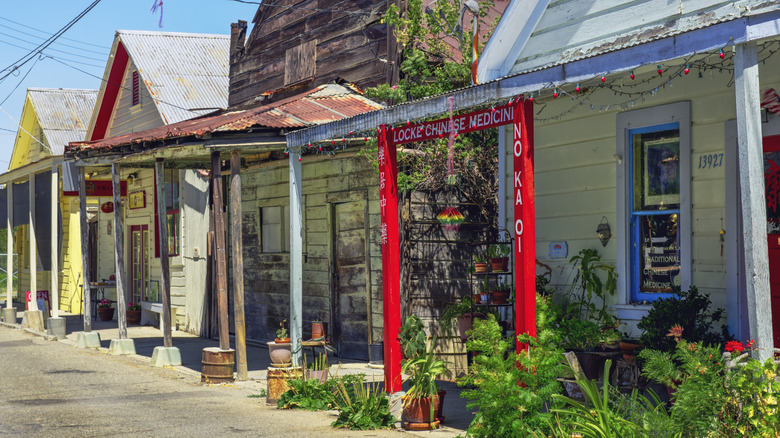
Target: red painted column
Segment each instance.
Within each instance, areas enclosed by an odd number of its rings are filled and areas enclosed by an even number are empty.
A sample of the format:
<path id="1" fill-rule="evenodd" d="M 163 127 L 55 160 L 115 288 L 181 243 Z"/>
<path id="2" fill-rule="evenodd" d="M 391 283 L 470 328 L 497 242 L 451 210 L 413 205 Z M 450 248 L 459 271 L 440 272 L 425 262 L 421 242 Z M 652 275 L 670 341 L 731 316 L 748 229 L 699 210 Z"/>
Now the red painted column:
<path id="1" fill-rule="evenodd" d="M 400 290 L 400 254 L 398 212 L 397 170 L 396 145 L 389 140 L 386 126 L 382 125 L 379 129 L 378 136 L 378 152 L 380 195 L 380 229 L 382 256 L 383 320 L 384 324 L 384 353 L 385 389 L 388 393 L 400 392 L 402 385 L 401 372 L 401 349 L 398 335 L 401 325 Z"/>
<path id="2" fill-rule="evenodd" d="M 515 316 L 516 333 L 536 336 L 536 282 L 535 247 L 535 210 L 534 187 L 533 112 L 533 102 L 519 99 L 513 105 L 513 136 L 514 212 L 516 289 L 515 294 L 516 309 Z M 516 347 L 518 353 L 526 347 L 518 341 Z"/>

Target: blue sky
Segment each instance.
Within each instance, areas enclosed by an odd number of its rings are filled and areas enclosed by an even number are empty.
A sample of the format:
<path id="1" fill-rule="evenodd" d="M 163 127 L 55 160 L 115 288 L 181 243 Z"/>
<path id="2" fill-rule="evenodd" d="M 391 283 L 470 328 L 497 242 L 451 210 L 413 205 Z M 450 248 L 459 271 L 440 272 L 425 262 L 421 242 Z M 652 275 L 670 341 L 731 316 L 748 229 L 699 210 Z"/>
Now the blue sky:
<path id="1" fill-rule="evenodd" d="M 250 23 L 258 6 L 229 0 L 163 0 L 163 28 L 158 27 L 161 13 L 150 13 L 153 0 L 102 0 L 43 53 L 87 72 L 82 72 L 51 59 L 32 60 L 0 82 L 0 109 L 0 173 L 7 168 L 28 87 L 98 89 L 116 29 L 225 34 L 230 34 L 230 24 L 240 19 Z M 95 0 L 6 0 L 0 10 L 0 70 L 9 67 L 73 19 Z"/>

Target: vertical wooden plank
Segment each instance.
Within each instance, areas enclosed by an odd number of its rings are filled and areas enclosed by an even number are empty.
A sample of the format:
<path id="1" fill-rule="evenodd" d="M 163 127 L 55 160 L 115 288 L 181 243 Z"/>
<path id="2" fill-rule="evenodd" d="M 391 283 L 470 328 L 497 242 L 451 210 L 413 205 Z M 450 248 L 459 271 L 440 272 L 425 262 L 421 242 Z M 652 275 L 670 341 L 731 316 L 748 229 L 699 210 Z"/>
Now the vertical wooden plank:
<path id="1" fill-rule="evenodd" d="M 231 155 L 231 193 L 230 197 L 231 205 L 232 254 L 233 258 L 234 308 L 235 339 L 237 358 L 237 379 L 243 381 L 248 379 L 248 373 L 245 326 L 243 264 L 242 225 L 240 155 L 238 150 L 232 150 Z"/>
<path id="2" fill-rule="evenodd" d="M 225 221 L 223 209 L 221 165 L 220 153 L 217 151 L 211 153 L 213 202 L 213 209 L 215 228 L 216 260 L 216 275 L 217 279 L 219 335 L 220 350 L 228 350 L 230 347 L 229 338 L 227 292 L 226 263 L 226 250 Z"/>
<path id="3" fill-rule="evenodd" d="M 13 247 L 14 243 L 13 234 L 13 182 L 9 181 L 6 185 L 7 199 L 7 219 L 6 223 L 7 231 L 7 251 L 6 272 L 8 273 L 7 278 L 7 286 L 6 307 L 10 309 L 13 307 L 12 293 L 13 289 L 13 256 Z"/>
<path id="4" fill-rule="evenodd" d="M 301 354 L 300 343 L 302 339 L 302 266 L 303 262 L 302 247 L 302 232 L 303 228 L 302 217 L 302 170 L 301 161 L 291 152 L 289 159 L 290 233 L 290 330 L 293 354 L 292 359 L 294 367 L 301 364 Z"/>
<path id="5" fill-rule="evenodd" d="M 51 280 L 50 295 L 51 299 L 50 303 L 52 311 L 52 317 L 56 318 L 59 317 L 59 262 L 58 258 L 59 254 L 59 226 L 58 222 L 59 214 L 59 169 L 56 165 L 51 168 L 51 200 L 50 204 L 51 214 L 50 228 L 51 260 Z"/>
<path id="6" fill-rule="evenodd" d="M 29 250 L 30 284 L 31 300 L 29 306 L 29 310 L 33 311 L 38 310 L 45 310 L 37 308 L 37 245 L 35 215 L 36 211 L 35 178 L 35 174 L 29 174 L 29 205 L 28 228 Z M 48 318 L 48 315 L 43 316 Z"/>
<path id="7" fill-rule="evenodd" d="M 384 355 L 385 389 L 388 393 L 394 393 L 402 390 L 401 367 L 401 349 L 398 337 L 401 324 L 400 285 L 400 253 L 398 211 L 397 169 L 397 154 L 396 145 L 390 141 L 386 126 L 382 125 L 379 130 L 378 137 L 378 154 L 380 193 L 380 233 L 382 256 L 382 271 L 384 334 Z"/>
<path id="8" fill-rule="evenodd" d="M 118 163 L 112 163 L 112 187 L 114 208 L 114 212 L 115 266 L 115 274 L 117 298 L 119 339 L 127 339 L 126 298 L 124 252 L 124 230 L 122 220 L 121 187 L 120 182 L 120 177 L 121 171 Z"/>
<path id="9" fill-rule="evenodd" d="M 759 75 L 756 42 L 736 45 L 735 64 L 735 90 L 737 113 L 739 172 L 741 195 L 745 261 L 745 273 L 750 336 L 759 345 L 758 356 L 762 361 L 772 357 L 773 338 L 766 224 L 765 188 L 761 129 Z"/>
<path id="10" fill-rule="evenodd" d="M 89 273 L 89 249 L 88 230 L 86 197 L 85 168 L 79 167 L 78 177 L 79 187 L 79 200 L 81 247 L 82 263 L 82 285 L 84 312 L 84 332 L 91 332 L 92 312 L 92 304 Z"/>
<path id="11" fill-rule="evenodd" d="M 171 309 L 170 296 L 170 275 L 169 262 L 168 239 L 166 195 L 164 175 L 164 162 L 162 158 L 157 158 L 155 164 L 155 172 L 157 192 L 156 195 L 158 211 L 158 229 L 160 245 L 161 280 L 162 304 L 162 322 L 164 330 L 164 347 L 172 347 Z"/>
<path id="12" fill-rule="evenodd" d="M 515 261 L 514 265 L 516 273 L 515 297 L 516 313 L 515 311 L 516 333 L 536 336 L 536 299 L 535 224 L 534 175 L 533 120 L 533 111 L 532 102 L 520 99 L 513 104 L 513 133 L 514 205 Z M 525 344 L 516 341 L 516 349 L 518 353 L 525 348 Z"/>

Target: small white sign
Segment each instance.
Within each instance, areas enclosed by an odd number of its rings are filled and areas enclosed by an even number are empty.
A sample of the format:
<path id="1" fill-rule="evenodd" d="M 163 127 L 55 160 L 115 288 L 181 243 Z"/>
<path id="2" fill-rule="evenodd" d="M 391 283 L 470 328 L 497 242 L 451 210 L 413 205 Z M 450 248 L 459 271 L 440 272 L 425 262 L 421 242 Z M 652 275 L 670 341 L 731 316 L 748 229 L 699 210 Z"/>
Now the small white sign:
<path id="1" fill-rule="evenodd" d="M 549 258 L 554 259 L 563 259 L 567 258 L 568 254 L 568 243 L 565 241 L 558 241 L 549 243 Z"/>

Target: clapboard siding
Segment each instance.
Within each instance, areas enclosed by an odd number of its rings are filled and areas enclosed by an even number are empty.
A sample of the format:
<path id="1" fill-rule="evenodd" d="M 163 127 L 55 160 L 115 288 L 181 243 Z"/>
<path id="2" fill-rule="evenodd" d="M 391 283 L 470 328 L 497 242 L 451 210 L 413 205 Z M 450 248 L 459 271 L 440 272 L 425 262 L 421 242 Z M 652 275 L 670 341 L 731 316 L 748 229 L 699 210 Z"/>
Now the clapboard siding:
<path id="1" fill-rule="evenodd" d="M 703 0 L 682 1 L 671 4 L 666 0 L 561 0 L 550 4 L 542 15 L 530 38 L 518 57 L 511 71 L 515 73 L 543 66 L 565 62 L 670 35 L 676 34 L 718 22 L 734 19 L 758 10 L 776 7 L 777 1 L 745 0 L 741 1 Z"/>
<path id="2" fill-rule="evenodd" d="M 294 84 L 298 75 L 288 72 L 296 65 L 285 65 L 287 51 L 307 43 L 315 42 L 314 75 L 304 74 L 305 87 L 309 88 L 340 79 L 357 84 L 362 89 L 385 82 L 387 75 L 387 26 L 379 21 L 387 7 L 386 1 L 368 0 L 345 1 L 337 0 L 295 0 L 291 1 L 274 2 L 274 6 L 261 5 L 255 18 L 255 26 L 240 55 L 232 58 L 229 101 L 230 106 L 250 105 L 265 92 L 281 89 Z M 349 14 L 334 12 L 312 12 L 306 8 L 313 8 L 337 11 L 341 9 L 367 14 Z M 277 7 L 282 4 L 296 8 Z M 292 81 L 285 81 L 285 76 Z"/>
<path id="3" fill-rule="evenodd" d="M 125 70 L 122 82 L 122 87 L 119 92 L 107 133 L 105 137 L 107 138 L 134 132 L 138 132 L 153 128 L 167 123 L 162 118 L 147 88 L 143 82 L 143 76 L 141 75 L 141 83 L 139 84 L 140 94 L 140 104 L 132 106 L 132 72 L 137 70 L 131 59 Z"/>

